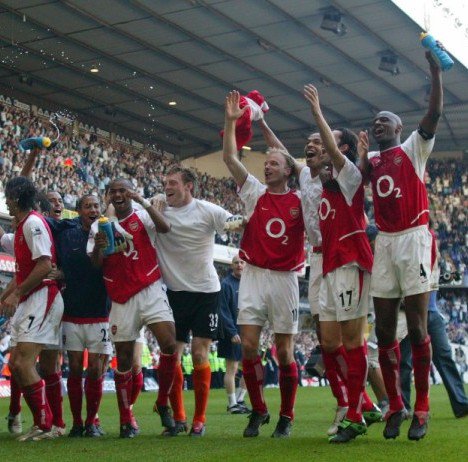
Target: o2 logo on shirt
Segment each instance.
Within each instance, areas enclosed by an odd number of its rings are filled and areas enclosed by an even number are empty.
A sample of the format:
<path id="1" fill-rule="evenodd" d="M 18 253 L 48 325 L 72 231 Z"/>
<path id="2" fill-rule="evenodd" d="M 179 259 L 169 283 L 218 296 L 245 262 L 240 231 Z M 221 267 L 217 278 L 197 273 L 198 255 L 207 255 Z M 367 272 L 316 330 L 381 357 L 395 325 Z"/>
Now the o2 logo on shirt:
<path id="1" fill-rule="evenodd" d="M 319 212 L 320 219 L 323 221 L 327 220 L 327 219 L 331 213 L 332 215 L 331 219 L 335 219 L 336 210 L 332 208 L 330 203 L 328 199 L 324 198 L 322 198 L 320 203 Z"/>
<path id="2" fill-rule="evenodd" d="M 282 219 L 278 218 L 272 218 L 267 222 L 266 227 L 266 232 L 271 238 L 278 239 L 282 239 L 281 245 L 287 245 L 288 243 L 288 237 L 289 236 L 285 235 L 286 229 L 286 225 L 284 221 Z M 276 223 L 279 225 L 279 229 L 276 233 L 272 231 L 273 225 L 277 224 Z M 277 228 L 277 226 L 274 227 Z"/>
<path id="3" fill-rule="evenodd" d="M 383 198 L 387 197 L 395 191 L 395 198 L 401 198 L 402 196 L 400 187 L 395 187 L 394 181 L 392 177 L 388 175 L 383 175 L 377 180 L 376 187 L 378 195 Z"/>
<path id="4" fill-rule="evenodd" d="M 130 257 L 134 260 L 138 260 L 139 258 L 138 252 L 139 251 L 135 250 L 134 245 L 132 240 L 127 240 L 127 250 L 123 252 L 123 255 L 126 257 Z"/>

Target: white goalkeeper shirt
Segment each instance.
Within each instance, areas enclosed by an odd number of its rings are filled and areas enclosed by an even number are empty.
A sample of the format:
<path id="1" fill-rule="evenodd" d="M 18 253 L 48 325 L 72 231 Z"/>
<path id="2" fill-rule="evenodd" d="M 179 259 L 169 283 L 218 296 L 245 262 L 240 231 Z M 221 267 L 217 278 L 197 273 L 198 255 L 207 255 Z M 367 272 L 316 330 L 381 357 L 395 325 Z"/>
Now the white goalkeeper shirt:
<path id="1" fill-rule="evenodd" d="M 231 214 L 219 206 L 203 200 L 193 199 L 188 205 L 177 208 L 168 206 L 162 213 L 171 226 L 171 231 L 165 234 L 157 233 L 156 238 L 156 245 L 160 267 L 164 282 L 171 291 L 181 291 L 211 293 L 220 291 L 220 282 L 213 262 L 214 248 L 214 238 L 216 230 L 219 234 L 224 234 L 224 224 Z"/>

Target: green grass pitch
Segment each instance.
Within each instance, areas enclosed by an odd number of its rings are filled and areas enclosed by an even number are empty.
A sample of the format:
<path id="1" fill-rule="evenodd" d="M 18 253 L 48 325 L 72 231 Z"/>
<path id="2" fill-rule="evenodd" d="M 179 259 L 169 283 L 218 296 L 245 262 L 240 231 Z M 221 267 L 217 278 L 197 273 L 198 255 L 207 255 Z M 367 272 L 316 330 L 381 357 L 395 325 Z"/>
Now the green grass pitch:
<path id="1" fill-rule="evenodd" d="M 141 434 L 133 440 L 122 440 L 118 438 L 118 415 L 115 394 L 105 394 L 101 407 L 100 417 L 107 436 L 97 439 L 72 439 L 65 437 L 56 440 L 27 443 L 18 443 L 7 431 L 5 420 L 0 431 L 0 461 L 42 461 L 47 462 L 84 461 L 91 462 L 116 461 L 157 462 L 174 461 L 219 461 L 223 462 L 240 461 L 252 462 L 257 461 L 368 461 L 421 462 L 440 461 L 444 462 L 467 460 L 468 452 L 468 419 L 454 419 L 445 390 L 442 385 L 431 387 L 432 416 L 427 437 L 419 442 L 410 442 L 406 436 L 409 422 L 403 422 L 401 436 L 396 440 L 385 441 L 382 436 L 383 424 L 376 424 L 370 427 L 367 435 L 345 445 L 333 446 L 327 442 L 326 431 L 333 417 L 334 404 L 329 388 L 299 388 L 296 406 L 296 418 L 291 439 L 275 440 L 270 437 L 276 423 L 279 401 L 279 389 L 266 389 L 265 393 L 272 417 L 271 424 L 261 427 L 261 434 L 258 438 L 246 439 L 241 436 L 247 422 L 246 415 L 227 415 L 224 389 L 211 391 L 208 413 L 206 437 L 196 439 L 183 435 L 173 438 L 160 437 L 161 428 L 158 416 L 152 413 L 152 407 L 155 397 L 154 393 L 142 393 L 135 406 L 135 413 L 141 427 Z M 193 392 L 185 392 L 188 415 L 193 414 Z M 24 404 L 23 411 L 25 430 L 31 425 L 31 415 Z M 0 415 L 8 415 L 8 399 L 0 399 Z M 65 396 L 64 404 L 67 424 L 71 422 L 68 401 Z"/>

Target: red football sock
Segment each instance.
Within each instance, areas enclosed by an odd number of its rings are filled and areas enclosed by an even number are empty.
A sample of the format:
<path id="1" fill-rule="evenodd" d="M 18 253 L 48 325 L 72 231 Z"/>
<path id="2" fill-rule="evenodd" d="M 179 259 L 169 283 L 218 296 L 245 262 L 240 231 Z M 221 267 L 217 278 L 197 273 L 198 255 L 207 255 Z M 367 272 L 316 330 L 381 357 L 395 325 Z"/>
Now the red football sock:
<path id="1" fill-rule="evenodd" d="M 348 391 L 346 385 L 347 366 L 346 363 L 346 352 L 342 344 L 339 348 L 332 352 L 328 352 L 322 351 L 322 356 L 325 368 L 326 379 L 329 381 L 332 392 L 337 401 L 337 405 L 340 407 L 348 407 Z"/>
<path id="2" fill-rule="evenodd" d="M 122 373 L 115 369 L 114 378 L 117 397 L 120 416 L 120 425 L 130 424 L 132 419 L 131 404 L 132 395 L 133 389 L 133 375 L 131 370 Z"/>
<path id="3" fill-rule="evenodd" d="M 48 376 L 44 377 L 45 387 L 47 399 L 53 416 L 52 424 L 58 427 L 63 428 L 65 427 L 65 423 L 63 419 L 63 411 L 62 404 L 63 400 L 62 391 L 62 375 L 61 371 L 55 373 Z"/>
<path id="4" fill-rule="evenodd" d="M 363 394 L 362 407 L 362 411 L 370 411 L 374 408 L 374 404 L 372 400 L 365 389 L 364 390 Z M 368 357 L 368 347 L 367 342 L 368 341 L 364 340 L 364 345 L 366 357 Z M 366 377 L 366 381 L 367 383 L 367 379 Z"/>
<path id="5" fill-rule="evenodd" d="M 414 381 L 416 392 L 416 399 L 414 409 L 415 412 L 429 412 L 429 381 L 431 358 L 432 354 L 431 349 L 430 337 L 428 335 L 422 343 L 417 345 L 411 344 L 414 374 Z"/>
<path id="6" fill-rule="evenodd" d="M 94 424 L 96 417 L 100 404 L 102 398 L 103 390 L 103 377 L 99 377 L 96 381 L 86 377 L 84 389 L 86 397 L 86 401 L 87 415 L 85 423 L 87 425 Z"/>
<path id="7" fill-rule="evenodd" d="M 373 409 L 374 405 L 373 401 L 372 400 L 368 394 L 366 390 L 364 390 L 362 397 L 362 411 L 370 411 Z"/>
<path id="8" fill-rule="evenodd" d="M 260 356 L 257 356 L 257 358 L 253 360 L 245 359 L 242 361 L 243 367 L 243 374 L 252 407 L 253 410 L 260 414 L 265 414 L 267 411 L 267 407 L 264 398 L 263 391 L 264 371 Z"/>
<path id="9" fill-rule="evenodd" d="M 70 375 L 67 380 L 67 384 L 68 396 L 70 404 L 70 407 L 73 418 L 73 425 L 79 426 L 83 425 L 83 421 L 81 416 L 83 395 L 82 378 L 81 376 L 76 376 Z"/>
<path id="10" fill-rule="evenodd" d="M 194 366 L 193 377 L 193 382 L 195 398 L 195 411 L 193 421 L 196 422 L 200 422 L 204 423 L 206 419 L 206 411 L 211 381 L 211 370 L 209 362 L 208 362 Z"/>
<path id="11" fill-rule="evenodd" d="M 404 409 L 404 405 L 401 394 L 400 378 L 399 367 L 401 356 L 399 344 L 396 339 L 393 343 L 387 346 L 379 346 L 379 361 L 385 386 L 389 400 L 390 408 L 391 413 Z"/>
<path id="12" fill-rule="evenodd" d="M 173 413 L 174 420 L 179 421 L 186 421 L 186 415 L 184 406 L 183 391 L 184 378 L 181 363 L 177 362 L 175 366 L 175 373 L 172 387 L 170 391 L 169 397 L 171 406 Z"/>
<path id="13" fill-rule="evenodd" d="M 15 416 L 21 412 L 21 388 L 16 380 L 12 374 L 10 380 L 10 389 L 11 387 L 10 396 L 10 400 L 9 411 L 10 415 Z"/>
<path id="14" fill-rule="evenodd" d="M 349 408 L 347 414 L 347 419 L 351 421 L 361 423 L 362 421 L 362 401 L 366 383 L 368 366 L 367 359 L 365 352 L 365 346 L 361 346 L 359 347 L 347 350 L 348 368 L 347 385 L 349 397 Z"/>
<path id="15" fill-rule="evenodd" d="M 294 407 L 298 383 L 298 371 L 296 361 L 286 366 L 279 366 L 279 380 L 281 399 L 281 406 L 280 415 L 289 417 L 292 421 L 294 418 Z"/>
<path id="16" fill-rule="evenodd" d="M 130 404 L 133 405 L 136 401 L 143 387 L 143 385 L 144 379 L 142 370 L 140 369 L 138 373 L 133 372 L 132 370 L 132 387 L 131 400 Z"/>
<path id="17" fill-rule="evenodd" d="M 158 376 L 159 388 L 157 400 L 157 404 L 163 406 L 167 406 L 168 402 L 169 394 L 173 385 L 175 373 L 175 369 L 177 364 L 177 353 L 170 354 L 172 355 L 162 354 L 160 356 L 160 361 L 158 371 Z"/>
<path id="18" fill-rule="evenodd" d="M 33 415 L 34 425 L 38 426 L 41 429 L 47 431 L 51 429 L 52 425 L 52 414 L 47 400 L 44 381 L 40 380 L 34 384 L 22 388 L 24 398 L 30 409 Z"/>

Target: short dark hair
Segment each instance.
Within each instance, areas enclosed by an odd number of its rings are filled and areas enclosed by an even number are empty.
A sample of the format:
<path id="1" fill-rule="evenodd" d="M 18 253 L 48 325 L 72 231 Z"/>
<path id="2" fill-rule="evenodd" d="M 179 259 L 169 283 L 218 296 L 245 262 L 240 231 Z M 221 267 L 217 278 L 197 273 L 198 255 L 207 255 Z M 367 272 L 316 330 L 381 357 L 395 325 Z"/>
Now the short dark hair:
<path id="1" fill-rule="evenodd" d="M 129 188 L 133 190 L 134 189 L 134 185 L 133 184 L 128 178 L 122 177 L 118 177 L 118 178 L 111 180 L 108 185 L 110 190 L 110 188 L 113 184 L 117 182 L 121 182 L 126 183 L 126 184 Z"/>
<path id="2" fill-rule="evenodd" d="M 347 128 L 340 127 L 335 129 L 336 131 L 340 131 L 341 133 L 340 141 L 339 146 L 347 144 L 348 146 L 348 151 L 343 154 L 352 162 L 356 164 L 358 156 L 357 157 L 357 152 L 358 136 L 354 132 Z"/>
<path id="3" fill-rule="evenodd" d="M 48 198 L 47 197 L 46 193 L 45 193 L 41 191 L 37 193 L 36 198 L 36 206 L 39 210 L 38 211 L 43 214 L 47 214 L 49 215 L 52 208 L 52 206 Z"/>
<path id="4" fill-rule="evenodd" d="M 192 169 L 176 165 L 171 167 L 165 176 L 174 175 L 180 173 L 183 183 L 186 184 L 190 182 L 193 184 L 193 193 L 195 193 L 197 189 L 198 185 L 198 178 L 196 172 Z"/>
<path id="5" fill-rule="evenodd" d="M 76 203 L 76 211 L 78 211 L 82 209 L 83 203 L 86 199 L 90 197 L 95 198 L 98 202 L 99 204 L 99 199 L 93 194 L 87 193 L 89 194 L 85 194 L 78 199 Z"/>
<path id="6" fill-rule="evenodd" d="M 5 187 L 5 197 L 17 200 L 18 206 L 20 210 L 25 211 L 29 210 L 34 209 L 36 200 L 37 191 L 32 182 L 29 178 L 23 176 L 19 176 L 9 180 Z"/>

